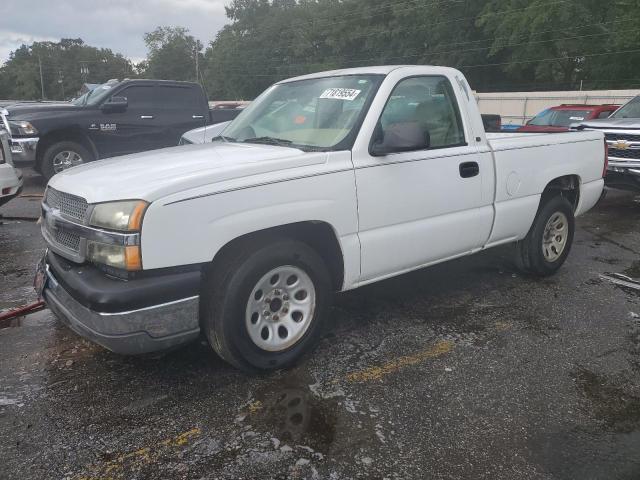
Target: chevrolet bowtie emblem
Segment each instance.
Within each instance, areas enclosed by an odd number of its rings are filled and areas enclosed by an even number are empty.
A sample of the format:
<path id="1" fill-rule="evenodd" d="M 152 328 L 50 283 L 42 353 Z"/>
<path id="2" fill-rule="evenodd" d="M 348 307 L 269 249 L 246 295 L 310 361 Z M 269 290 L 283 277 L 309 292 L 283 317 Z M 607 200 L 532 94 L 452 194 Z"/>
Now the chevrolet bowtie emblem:
<path id="1" fill-rule="evenodd" d="M 613 149 L 625 150 L 629 148 L 631 144 L 628 141 L 624 140 L 617 140 L 611 145 Z"/>

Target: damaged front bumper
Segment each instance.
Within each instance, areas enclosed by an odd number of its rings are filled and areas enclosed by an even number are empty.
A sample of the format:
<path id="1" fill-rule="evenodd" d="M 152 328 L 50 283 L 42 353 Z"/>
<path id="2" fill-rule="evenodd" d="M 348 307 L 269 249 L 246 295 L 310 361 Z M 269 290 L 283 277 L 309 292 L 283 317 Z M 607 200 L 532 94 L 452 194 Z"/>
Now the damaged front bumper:
<path id="1" fill-rule="evenodd" d="M 48 253 L 43 263 L 44 277 L 42 296 L 47 305 L 59 319 L 80 335 L 116 353 L 130 355 L 147 353 L 172 348 L 196 339 L 199 335 L 199 272 L 176 273 L 126 281 L 110 278 L 90 265 L 79 266 L 67 263 L 64 259 L 52 253 Z"/>

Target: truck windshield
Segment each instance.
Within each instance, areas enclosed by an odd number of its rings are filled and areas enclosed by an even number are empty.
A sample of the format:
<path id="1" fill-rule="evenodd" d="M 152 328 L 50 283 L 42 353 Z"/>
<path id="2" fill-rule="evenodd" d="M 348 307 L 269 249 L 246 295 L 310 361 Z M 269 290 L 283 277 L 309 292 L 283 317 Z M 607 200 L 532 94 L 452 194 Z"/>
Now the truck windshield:
<path id="1" fill-rule="evenodd" d="M 547 110 L 542 112 L 532 119 L 528 124 L 535 126 L 547 126 L 568 127 L 573 123 L 582 121 L 586 119 L 591 111 L 587 110 Z"/>
<path id="2" fill-rule="evenodd" d="M 245 109 L 225 130 L 221 139 L 249 143 L 265 143 L 295 147 L 304 150 L 339 150 L 351 148 L 356 135 L 371 100 L 384 77 L 380 75 L 347 75 L 318 78 L 277 84 L 269 88 Z"/>
<path id="3" fill-rule="evenodd" d="M 91 105 L 97 105 L 108 96 L 111 92 L 112 88 L 118 84 L 110 83 L 105 83 L 82 95 L 70 103 L 78 106 Z"/>
<path id="4" fill-rule="evenodd" d="M 640 118 L 640 96 L 633 99 L 616 111 L 610 118 Z"/>

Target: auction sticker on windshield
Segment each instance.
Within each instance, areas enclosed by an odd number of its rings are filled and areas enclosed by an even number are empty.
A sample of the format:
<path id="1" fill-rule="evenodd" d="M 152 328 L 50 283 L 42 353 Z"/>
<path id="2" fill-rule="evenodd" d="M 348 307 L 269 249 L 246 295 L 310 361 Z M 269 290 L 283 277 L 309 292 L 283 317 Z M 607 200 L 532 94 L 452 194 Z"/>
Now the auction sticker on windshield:
<path id="1" fill-rule="evenodd" d="M 319 98 L 322 99 L 337 99 L 342 100 L 353 101 L 361 92 L 361 90 L 344 88 L 332 88 L 325 90 Z"/>

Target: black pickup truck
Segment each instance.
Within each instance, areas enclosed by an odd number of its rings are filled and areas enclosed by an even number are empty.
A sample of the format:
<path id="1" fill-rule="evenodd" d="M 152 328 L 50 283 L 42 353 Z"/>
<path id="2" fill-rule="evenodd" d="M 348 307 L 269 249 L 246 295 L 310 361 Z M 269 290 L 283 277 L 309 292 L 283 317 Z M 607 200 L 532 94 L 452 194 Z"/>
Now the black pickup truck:
<path id="1" fill-rule="evenodd" d="M 10 132 L 12 153 L 15 163 L 34 163 L 37 171 L 48 178 L 69 167 L 98 159 L 177 145 L 182 134 L 186 131 L 220 121 L 213 118 L 204 91 L 198 83 L 155 80 L 124 80 L 105 83 L 71 102 L 16 104 L 0 110 L 0 123 Z"/>

